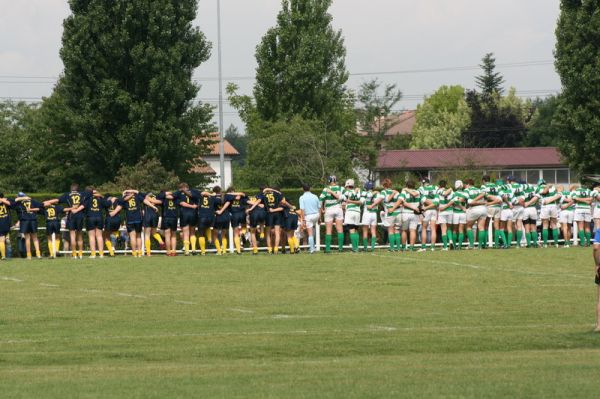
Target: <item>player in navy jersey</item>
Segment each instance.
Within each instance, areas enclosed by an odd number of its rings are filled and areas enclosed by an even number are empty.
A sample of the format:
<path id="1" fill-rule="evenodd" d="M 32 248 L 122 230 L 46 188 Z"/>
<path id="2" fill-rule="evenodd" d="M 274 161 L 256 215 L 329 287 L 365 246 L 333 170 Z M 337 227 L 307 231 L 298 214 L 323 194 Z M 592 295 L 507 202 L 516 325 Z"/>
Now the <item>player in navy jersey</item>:
<path id="1" fill-rule="evenodd" d="M 282 204 L 284 197 L 282 193 L 275 188 L 266 188 L 263 192 L 265 200 L 265 205 L 267 212 L 266 232 L 268 252 L 271 253 L 277 254 L 279 250 L 281 231 L 281 227 L 283 224 L 283 213 L 284 209 Z"/>
<path id="2" fill-rule="evenodd" d="M 142 257 L 142 242 L 141 238 L 142 226 L 142 204 L 146 194 L 141 193 L 136 190 L 128 189 L 122 193 L 122 198 L 118 200 L 117 206 L 114 211 L 111 212 L 111 216 L 114 216 L 122 210 L 125 210 L 126 220 L 126 227 L 129 237 L 133 257 Z"/>
<path id="3" fill-rule="evenodd" d="M 207 242 L 212 242 L 212 230 L 215 222 L 216 202 L 216 196 L 214 192 L 202 192 L 199 202 L 198 211 L 198 225 L 199 239 L 201 254 L 205 256 L 206 252 Z"/>
<path id="4" fill-rule="evenodd" d="M 193 254 L 196 248 L 196 241 L 195 230 L 197 223 L 197 211 L 200 194 L 197 190 L 191 189 L 187 183 L 180 183 L 179 190 L 176 194 L 180 208 L 180 223 L 182 239 L 184 243 L 184 253 L 186 256 L 190 254 L 190 244 Z"/>
<path id="5" fill-rule="evenodd" d="M 42 212 L 44 206 L 43 204 L 28 197 L 23 193 L 19 193 L 18 197 L 15 200 L 17 212 L 19 216 L 19 232 L 24 235 L 27 259 L 31 260 L 32 258 L 31 244 L 33 244 L 37 258 L 41 260 L 41 255 L 39 241 L 37 234 L 38 225 L 37 218 L 38 213 Z"/>
<path id="6" fill-rule="evenodd" d="M 165 240 L 167 256 L 176 256 L 177 244 L 177 236 L 178 204 L 176 199 L 172 192 L 162 190 L 156 198 L 157 201 L 160 201 L 162 209 L 162 215 L 161 228 L 165 235 Z"/>
<path id="7" fill-rule="evenodd" d="M 231 226 L 233 229 L 233 233 L 235 249 L 238 254 L 241 254 L 242 249 L 241 244 L 241 236 L 242 232 L 246 227 L 246 212 L 245 212 L 248 202 L 248 198 L 245 193 L 237 192 L 236 193 L 234 187 L 229 187 L 227 192 L 231 201 L 230 209 L 231 219 Z"/>
<path id="8" fill-rule="evenodd" d="M 59 205 L 55 205 L 45 202 L 43 204 L 45 208 L 43 212 L 46 220 L 46 234 L 49 253 L 51 258 L 56 258 L 57 255 L 60 249 L 61 237 L 61 216 L 64 212 L 68 212 L 69 208 L 64 208 Z"/>
<path id="9" fill-rule="evenodd" d="M 229 208 L 234 197 L 229 194 L 222 194 L 220 186 L 216 186 L 212 189 L 215 194 L 215 220 L 214 229 L 215 233 L 213 238 L 217 251 L 217 255 L 222 255 L 226 254 L 228 242 L 227 238 L 227 234 L 229 230 L 231 217 L 229 210 Z"/>
<path id="10" fill-rule="evenodd" d="M 258 254 L 258 239 L 256 235 L 259 229 L 261 233 L 261 238 L 264 237 L 264 232 L 267 214 L 265 208 L 265 201 L 264 196 L 262 193 L 265 187 L 261 185 L 259 195 L 248 197 L 248 207 L 246 211 L 249 216 L 249 221 L 251 238 L 253 249 L 253 254 Z"/>
<path id="11" fill-rule="evenodd" d="M 151 257 L 151 238 L 154 238 L 158 243 L 161 249 L 165 249 L 165 246 L 161 236 L 157 231 L 160 211 L 158 207 L 162 204 L 162 201 L 158 200 L 156 196 L 152 193 L 148 193 L 143 200 L 145 206 L 144 208 L 143 223 L 146 255 Z"/>
<path id="12" fill-rule="evenodd" d="M 96 250 L 100 258 L 103 258 L 104 254 L 103 229 L 104 229 L 104 210 L 106 207 L 106 202 L 102 195 L 97 192 L 94 187 L 88 186 L 85 190 L 84 208 L 86 223 L 86 227 L 90 249 L 90 259 L 96 259 Z"/>
<path id="13" fill-rule="evenodd" d="M 10 210 L 17 204 L 12 201 L 6 198 L 3 193 L 0 193 L 0 255 L 2 260 L 6 260 L 6 238 L 9 234 L 11 227 L 11 223 Z"/>
<path id="14" fill-rule="evenodd" d="M 105 212 L 106 210 L 105 226 L 103 234 L 104 241 L 105 247 L 108 249 L 110 257 L 115 256 L 114 249 L 112 244 L 111 235 L 119 232 L 121 224 L 121 219 L 120 212 L 115 212 L 118 205 L 118 198 L 111 196 L 105 199 Z M 114 213 L 114 216 L 111 215 Z"/>
<path id="15" fill-rule="evenodd" d="M 72 253 L 72 256 L 75 260 L 78 256 L 81 260 L 83 257 L 83 233 L 82 233 L 84 222 L 84 202 L 86 198 L 86 193 L 79 191 L 79 185 L 74 182 L 71 186 L 71 191 L 63 194 L 60 198 L 49 201 L 49 204 L 58 204 L 56 203 L 66 204 L 70 210 L 67 221 L 67 229 L 69 230 L 70 240 L 70 245 Z"/>
<path id="16" fill-rule="evenodd" d="M 295 206 L 292 205 L 286 201 L 284 209 L 284 228 L 286 233 L 288 246 L 291 254 L 300 253 L 299 243 L 300 244 L 295 235 L 297 229 L 299 224 L 299 215 Z"/>

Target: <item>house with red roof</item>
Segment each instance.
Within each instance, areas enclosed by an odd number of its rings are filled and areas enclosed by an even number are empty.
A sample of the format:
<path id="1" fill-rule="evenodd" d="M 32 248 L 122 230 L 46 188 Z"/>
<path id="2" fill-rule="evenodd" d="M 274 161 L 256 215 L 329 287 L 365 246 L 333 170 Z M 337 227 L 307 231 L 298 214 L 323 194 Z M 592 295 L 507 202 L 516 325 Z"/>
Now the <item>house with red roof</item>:
<path id="1" fill-rule="evenodd" d="M 211 138 L 211 142 L 209 146 L 209 151 L 205 154 L 201 154 L 200 159 L 204 161 L 207 164 L 203 166 L 197 166 L 192 169 L 192 173 L 207 175 L 212 179 L 207 186 L 208 189 L 221 184 L 220 173 L 220 151 L 219 132 L 214 132 L 210 134 Z M 224 142 L 224 167 L 225 185 L 224 190 L 233 183 L 232 170 L 232 161 L 240 154 L 237 150 L 230 142 L 225 139 Z"/>
<path id="2" fill-rule="evenodd" d="M 380 152 L 377 169 L 380 179 L 401 174 L 429 177 L 434 182 L 448 171 L 471 171 L 476 170 L 482 173 L 497 177 L 505 178 L 511 175 L 528 183 L 536 184 L 540 178 L 551 184 L 561 184 L 566 185 L 577 182 L 577 178 L 562 158 L 557 148 L 553 147 L 525 147 L 521 148 L 463 148 L 420 150 L 385 150 Z"/>

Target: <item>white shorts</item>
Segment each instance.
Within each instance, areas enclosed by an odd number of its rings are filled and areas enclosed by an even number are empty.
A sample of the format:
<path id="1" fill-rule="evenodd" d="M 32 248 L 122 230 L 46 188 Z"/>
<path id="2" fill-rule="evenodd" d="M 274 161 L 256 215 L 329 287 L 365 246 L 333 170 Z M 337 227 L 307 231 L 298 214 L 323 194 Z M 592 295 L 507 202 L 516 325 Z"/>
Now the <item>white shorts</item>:
<path id="1" fill-rule="evenodd" d="M 440 212 L 442 213 L 439 213 L 437 223 L 440 224 L 452 224 L 453 222 L 453 213 L 444 212 Z"/>
<path id="2" fill-rule="evenodd" d="M 319 215 L 318 213 L 316 214 L 306 215 L 305 218 L 306 226 L 307 228 L 311 228 L 315 227 L 318 223 L 319 219 Z"/>
<path id="3" fill-rule="evenodd" d="M 359 211 L 347 211 L 345 215 L 344 222 L 345 225 L 352 225 L 356 226 L 360 225 L 360 218 L 361 216 Z"/>
<path id="4" fill-rule="evenodd" d="M 428 223 L 432 222 L 433 221 L 435 223 L 438 217 L 438 213 L 437 210 L 433 209 L 428 209 L 430 210 L 426 210 L 423 217 L 423 222 Z"/>
<path id="5" fill-rule="evenodd" d="M 414 212 L 407 213 L 409 212 L 406 212 L 402 213 L 402 230 L 416 230 L 420 222 L 419 216 L 413 213 Z"/>
<path id="6" fill-rule="evenodd" d="M 491 219 L 499 219 L 501 215 L 501 208 L 496 206 L 492 206 L 487 208 L 487 217 Z"/>
<path id="7" fill-rule="evenodd" d="M 466 213 L 454 213 L 453 216 L 453 223 L 451 224 L 457 225 L 462 224 L 466 224 L 467 218 L 467 217 Z"/>
<path id="8" fill-rule="evenodd" d="M 540 219 L 544 220 L 551 219 L 556 219 L 558 216 L 558 207 L 554 204 L 550 205 L 543 205 L 541 208 L 540 215 Z"/>
<path id="9" fill-rule="evenodd" d="M 591 210 L 589 209 L 575 209 L 574 214 L 574 216 L 573 220 L 577 222 L 591 222 L 592 218 Z"/>
<path id="10" fill-rule="evenodd" d="M 487 217 L 487 207 L 483 205 L 479 205 L 468 209 L 466 214 L 466 218 L 468 222 L 473 222 Z"/>
<path id="11" fill-rule="evenodd" d="M 377 225 L 377 213 L 375 212 L 371 212 L 365 211 L 363 214 L 362 219 L 362 223 L 360 223 L 364 226 L 370 226 Z"/>
<path id="12" fill-rule="evenodd" d="M 561 210 L 560 212 L 560 216 L 559 220 L 561 224 L 572 224 L 574 220 L 574 211 L 572 210 Z"/>
<path id="13" fill-rule="evenodd" d="M 500 215 L 500 220 L 504 222 L 508 221 L 512 221 L 513 217 L 513 211 L 510 209 L 502 209 Z"/>
<path id="14" fill-rule="evenodd" d="M 527 207 L 529 208 L 525 208 L 523 212 L 523 220 L 528 220 L 537 221 L 538 217 L 537 209 L 534 207 Z"/>
<path id="15" fill-rule="evenodd" d="M 600 219 L 600 205 L 596 205 L 593 211 L 593 219 Z"/>
<path id="16" fill-rule="evenodd" d="M 397 226 L 397 227 L 401 226 L 402 222 L 402 218 L 400 213 L 396 215 L 392 216 L 386 216 L 384 220 L 384 225 L 387 227 Z"/>
<path id="17" fill-rule="evenodd" d="M 517 207 L 513 207 L 512 211 L 513 215 L 512 220 L 514 221 L 523 220 L 524 216 L 524 208 L 521 206 L 515 206 Z"/>
<path id="18" fill-rule="evenodd" d="M 326 208 L 325 213 L 324 219 L 326 223 L 344 219 L 343 211 L 341 207 L 342 206 L 333 206 L 329 208 Z"/>

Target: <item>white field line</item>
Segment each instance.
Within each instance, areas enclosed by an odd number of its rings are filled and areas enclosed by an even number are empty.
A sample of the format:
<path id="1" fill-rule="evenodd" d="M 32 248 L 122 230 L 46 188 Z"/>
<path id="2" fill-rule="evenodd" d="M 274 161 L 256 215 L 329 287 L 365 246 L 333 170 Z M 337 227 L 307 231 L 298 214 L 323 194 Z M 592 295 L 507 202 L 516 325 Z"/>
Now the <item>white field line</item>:
<path id="1" fill-rule="evenodd" d="M 89 336 L 56 337 L 37 339 L 21 339 L 17 338 L 0 340 L 0 345 L 35 343 L 82 340 L 87 341 L 93 340 L 98 341 L 156 339 L 178 339 L 183 338 L 237 336 L 278 336 L 301 335 L 346 334 L 400 333 L 425 332 L 458 331 L 507 330 L 546 329 L 589 329 L 593 329 L 594 324 L 532 324 L 528 325 L 493 325 L 471 326 L 430 326 L 408 327 L 377 326 L 371 325 L 364 328 L 346 329 L 302 330 L 276 331 L 237 331 L 194 333 L 175 333 L 144 335 Z"/>
<path id="2" fill-rule="evenodd" d="M 60 286 L 55 284 L 42 283 L 38 284 L 43 287 L 52 288 L 60 288 Z"/>
<path id="3" fill-rule="evenodd" d="M 174 300 L 175 303 L 180 304 L 190 305 L 194 305 L 196 304 L 195 302 L 185 301 L 178 300 Z"/>
<path id="4" fill-rule="evenodd" d="M 229 310 L 234 312 L 247 314 L 251 314 L 255 313 L 254 311 L 246 309 L 238 308 L 229 308 Z"/>
<path id="5" fill-rule="evenodd" d="M 0 280 L 5 281 L 17 282 L 18 283 L 25 281 L 17 278 L 12 277 L 0 276 Z"/>

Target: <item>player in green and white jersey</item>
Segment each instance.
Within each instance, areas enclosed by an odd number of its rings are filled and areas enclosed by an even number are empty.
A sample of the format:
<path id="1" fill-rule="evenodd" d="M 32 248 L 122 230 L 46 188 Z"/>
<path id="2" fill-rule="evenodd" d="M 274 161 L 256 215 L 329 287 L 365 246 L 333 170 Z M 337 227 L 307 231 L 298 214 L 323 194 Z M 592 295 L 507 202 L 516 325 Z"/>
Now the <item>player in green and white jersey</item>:
<path id="1" fill-rule="evenodd" d="M 402 201 L 402 245 L 405 250 L 409 242 L 411 251 L 415 250 L 416 239 L 417 235 L 417 229 L 420 222 L 420 209 L 421 195 L 419 190 L 415 189 L 415 183 L 412 181 L 408 181 L 405 187 L 400 194 Z"/>
<path id="2" fill-rule="evenodd" d="M 500 223 L 500 227 L 495 235 L 495 247 L 500 249 L 500 240 L 502 240 L 502 248 L 508 248 L 511 246 L 513 235 L 513 208 L 516 203 L 516 199 L 510 186 L 508 185 L 499 184 L 500 188 L 499 194 L 502 199 Z"/>
<path id="3" fill-rule="evenodd" d="M 419 190 L 421 197 L 421 205 L 423 209 L 421 239 L 421 247 L 420 251 L 425 251 L 427 247 L 427 232 L 429 227 L 431 240 L 431 249 L 434 250 L 437 239 L 437 220 L 438 216 L 437 211 L 437 206 L 439 202 L 437 193 L 438 187 L 430 182 L 429 178 L 422 178 Z M 432 204 L 435 200 L 436 204 Z"/>
<path id="4" fill-rule="evenodd" d="M 399 229 L 402 223 L 401 216 L 401 204 L 399 192 L 392 188 L 392 183 L 390 179 L 384 179 L 382 183 L 383 189 L 381 193 L 384 197 L 383 202 L 385 210 L 385 216 L 383 222 L 384 226 L 387 228 L 390 251 L 399 251 L 401 248 L 401 241 Z"/>
<path id="5" fill-rule="evenodd" d="M 537 187 L 532 184 L 522 184 L 523 192 L 523 199 L 524 197 L 523 205 L 524 209 L 523 216 L 523 222 L 525 230 L 525 236 L 527 244 L 527 248 L 537 247 L 538 239 L 537 224 L 538 216 L 537 205 L 539 201 L 539 198 L 536 193 Z"/>
<path id="6" fill-rule="evenodd" d="M 542 221 L 542 238 L 544 247 L 548 247 L 549 229 L 551 229 L 555 246 L 558 247 L 559 231 L 557 226 L 558 210 L 558 203 L 561 197 L 560 193 L 557 192 L 555 187 L 546 183 L 544 179 L 539 179 L 537 193 L 541 207 L 540 213 L 540 217 Z"/>
<path id="7" fill-rule="evenodd" d="M 572 192 L 577 188 L 574 184 L 570 187 L 569 191 L 565 191 L 563 186 L 559 185 L 556 190 L 561 194 L 561 198 L 559 206 L 559 220 L 561 227 L 563 235 L 564 241 L 564 247 L 569 247 L 571 242 L 572 237 L 572 233 L 571 228 L 574 220 L 574 216 L 575 204 L 572 197 Z"/>
<path id="8" fill-rule="evenodd" d="M 473 179 L 465 179 L 465 189 L 468 195 L 466 221 L 467 219 L 466 232 L 469 243 L 469 248 L 471 249 L 475 248 L 475 242 L 474 227 L 477 227 L 478 237 L 478 249 L 482 249 L 485 245 L 485 236 L 487 212 L 487 202 L 485 199 L 485 193 L 480 188 L 476 187 Z"/>
<path id="9" fill-rule="evenodd" d="M 461 180 L 457 180 L 455 183 L 455 189 L 453 195 L 454 200 L 453 205 L 453 226 L 452 230 L 454 246 L 454 249 L 461 251 L 464 240 L 466 223 L 467 223 L 466 215 L 469 195 Z"/>
<path id="10" fill-rule="evenodd" d="M 482 177 L 482 183 L 481 190 L 485 193 L 485 197 L 487 201 L 488 216 L 486 220 L 485 239 L 487 246 L 488 238 L 489 240 L 487 227 L 493 222 L 493 231 L 495 236 L 500 224 L 501 205 L 502 201 L 498 194 L 499 190 L 496 183 L 491 181 L 491 177 L 486 175 Z"/>
<path id="11" fill-rule="evenodd" d="M 582 186 L 572 192 L 571 197 L 575 203 L 574 220 L 577 224 L 579 241 L 581 246 L 591 246 L 591 232 L 590 225 L 592 218 L 591 208 L 592 198 L 593 195 L 591 190 L 586 187 Z"/>
<path id="12" fill-rule="evenodd" d="M 443 180 L 438 183 L 439 187 L 437 193 L 439 199 L 438 212 L 438 218 L 437 223 L 440 227 L 442 238 L 443 246 L 442 250 L 447 251 L 448 249 L 448 245 L 452 238 L 452 232 L 448 227 L 452 225 L 453 221 L 453 190 L 446 187 L 447 182 Z"/>
<path id="13" fill-rule="evenodd" d="M 368 250 L 369 234 L 371 235 L 371 243 L 370 250 L 374 251 L 376 244 L 376 232 L 378 219 L 377 217 L 379 206 L 383 201 L 384 197 L 380 192 L 374 190 L 374 184 L 371 182 L 367 182 L 364 187 L 364 189 L 361 194 L 361 200 L 363 204 L 362 228 L 363 234 L 363 249 L 365 252 Z"/>
<path id="14" fill-rule="evenodd" d="M 345 184 L 345 187 L 343 192 L 345 207 L 345 211 L 344 224 L 349 231 L 350 239 L 353 252 L 358 252 L 359 242 L 360 237 L 357 229 L 360 224 L 362 199 L 361 201 L 361 192 L 360 188 L 356 187 L 353 179 L 348 179 Z"/>
<path id="15" fill-rule="evenodd" d="M 522 240 L 523 236 L 524 226 L 523 219 L 524 221 L 524 204 L 523 181 L 517 181 L 514 176 L 509 176 L 507 179 L 510 190 L 511 189 L 513 196 L 515 200 L 512 208 L 513 218 L 512 220 L 516 238 L 516 244 L 517 248 L 521 247 Z"/>
<path id="16" fill-rule="evenodd" d="M 338 251 L 343 251 L 344 238 L 343 227 L 343 220 L 344 218 L 342 206 L 343 198 L 342 188 L 338 185 L 336 176 L 331 175 L 328 179 L 328 186 L 323 189 L 319 197 L 321 204 L 321 210 L 324 214 L 324 220 L 326 225 L 325 248 L 325 253 L 331 253 L 332 234 L 333 226 L 335 222 L 338 240 Z"/>

